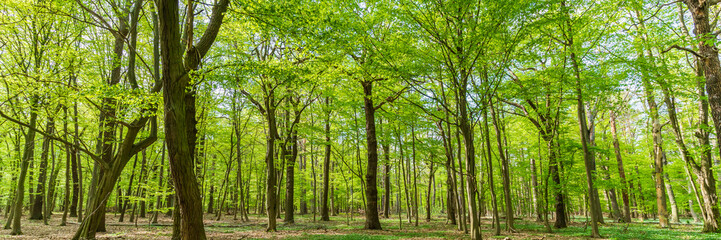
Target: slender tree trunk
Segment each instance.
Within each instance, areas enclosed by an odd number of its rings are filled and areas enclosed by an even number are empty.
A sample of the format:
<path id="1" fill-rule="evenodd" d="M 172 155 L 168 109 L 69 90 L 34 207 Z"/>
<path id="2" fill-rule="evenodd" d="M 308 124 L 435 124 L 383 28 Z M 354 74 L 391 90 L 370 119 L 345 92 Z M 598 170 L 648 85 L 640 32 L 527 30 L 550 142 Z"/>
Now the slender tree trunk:
<path id="1" fill-rule="evenodd" d="M 659 219 L 659 226 L 663 228 L 669 227 L 666 199 L 666 193 L 663 175 L 663 159 L 664 151 L 661 131 L 662 125 L 660 122 L 658 108 L 652 86 L 650 82 L 649 69 L 643 69 L 643 75 L 641 78 L 644 89 L 646 101 L 651 121 L 651 131 L 654 147 L 653 151 L 654 165 L 654 175 L 656 194 L 657 211 Z M 648 54 L 644 54 L 641 50 L 638 54 L 641 61 L 647 65 L 654 65 L 654 57 L 651 51 L 648 47 L 643 48 Z M 639 27 L 642 31 L 646 29 L 644 23 L 643 17 L 640 14 L 639 10 L 635 10 L 637 19 L 639 22 Z M 644 34 L 638 37 L 645 42 L 645 35 Z"/>
<path id="2" fill-rule="evenodd" d="M 616 190 L 615 188 L 612 188 L 607 191 L 607 200 L 611 206 L 612 213 L 614 218 L 619 222 L 623 222 L 624 221 L 624 217 L 618 204 Z M 611 177 L 610 178 L 609 168 L 605 166 L 602 165 L 601 167 L 604 172 L 604 180 L 606 181 L 610 181 Z"/>
<path id="3" fill-rule="evenodd" d="M 49 150 L 51 142 L 50 138 L 46 136 L 43 141 L 42 146 L 42 150 L 40 162 L 37 187 L 35 188 L 34 199 L 31 209 L 30 215 L 30 219 L 37 220 L 44 219 L 43 214 L 43 205 L 50 203 L 44 201 L 46 197 L 45 192 L 45 185 L 47 173 L 47 165 Z M 49 134 L 54 134 L 54 120 L 50 117 L 48 117 L 46 127 L 46 132 Z"/>
<path id="4" fill-rule="evenodd" d="M 492 150 L 490 136 L 490 129 L 488 125 L 488 117 L 487 110 L 483 110 L 484 118 L 484 135 L 487 154 L 486 158 L 487 162 L 486 166 L 488 173 L 488 185 L 490 190 L 491 196 L 492 211 L 493 215 L 493 219 L 494 235 L 500 235 L 500 219 L 498 213 L 497 198 L 495 188 L 493 173 L 492 154 Z"/>
<path id="5" fill-rule="evenodd" d="M 14 203 L 12 209 L 12 226 L 11 235 L 22 235 L 21 226 L 21 219 L 23 207 L 23 201 L 25 193 L 25 180 L 29 164 L 32 160 L 34 155 L 35 137 L 36 132 L 35 130 L 37 118 L 37 113 L 36 113 L 39 97 L 34 95 L 31 99 L 30 119 L 29 126 L 25 135 L 25 142 L 22 160 L 20 168 L 20 173 L 17 180 L 17 184 L 15 191 Z"/>
<path id="6" fill-rule="evenodd" d="M 283 156 L 287 158 L 286 171 L 287 178 L 286 183 L 285 215 L 284 222 L 288 224 L 294 223 L 294 193 L 295 187 L 294 183 L 295 179 L 295 164 L 298 154 L 297 131 L 292 130 L 290 134 L 291 154 L 288 156 Z"/>
<path id="7" fill-rule="evenodd" d="M 384 185 L 383 206 L 383 215 L 386 219 L 390 217 L 390 197 L 391 193 L 390 178 L 390 152 L 388 143 L 384 143 L 382 147 L 384 151 L 384 156 L 385 160 L 384 167 Z"/>
<path id="8" fill-rule="evenodd" d="M 60 226 L 65 226 L 67 223 L 67 218 L 69 210 L 70 202 L 70 198 L 69 198 L 71 191 L 70 181 L 71 171 L 71 164 L 70 164 L 73 152 L 72 148 L 70 144 L 65 144 L 66 161 L 65 162 L 65 187 L 63 205 L 63 213 L 61 221 Z M 64 125 L 64 132 L 68 132 L 67 126 L 68 118 L 67 108 L 63 108 L 65 118 Z M 77 132 L 73 133 L 77 135 Z"/>
<path id="9" fill-rule="evenodd" d="M 159 193 L 163 193 L 165 192 L 165 188 L 163 179 L 165 162 L 166 156 L 165 158 L 166 150 L 165 142 L 163 142 L 161 153 L 160 164 L 160 169 L 158 173 L 158 185 L 159 187 L 157 192 L 155 210 L 152 217 L 151 224 L 157 224 L 158 222 L 158 216 L 162 205 L 161 202 L 161 194 Z"/>
<path id="10" fill-rule="evenodd" d="M 323 175 L 323 186 L 321 202 L 321 221 L 330 221 L 329 216 L 329 211 L 328 200 L 329 196 L 330 164 L 331 149 L 330 134 L 330 118 L 331 114 L 330 110 L 328 110 L 325 121 L 325 139 L 324 152 Z M 329 97 L 326 97 L 325 102 L 326 107 L 329 107 L 330 105 Z"/>
<path id="11" fill-rule="evenodd" d="M 497 144 L 499 152 L 499 156 L 501 164 L 502 182 L 504 191 L 506 226 L 506 230 L 510 232 L 514 232 L 513 219 L 514 219 L 513 212 L 513 206 L 511 198 L 510 184 L 509 170 L 509 166 L 507 157 L 504 153 L 502 141 L 502 134 L 500 126 L 500 122 L 496 113 L 493 103 L 491 103 L 490 106 L 493 123 L 496 132 L 496 136 Z M 491 164 L 489 160 L 489 165 Z"/>
<path id="12" fill-rule="evenodd" d="M 540 198 L 538 180 L 537 182 L 536 167 L 536 163 L 534 158 L 532 157 L 530 160 L 532 188 L 532 195 L 533 205 L 535 210 L 536 222 L 543 222 L 542 209 Z"/>
<path id="13" fill-rule="evenodd" d="M 434 177 L 434 163 L 432 159 L 431 158 L 429 173 L 429 177 L 427 189 L 426 194 L 426 216 L 425 220 L 428 222 L 432 221 L 431 220 L 431 193 Z"/>
<path id="14" fill-rule="evenodd" d="M 666 182 L 666 187 L 667 193 L 671 207 L 671 210 L 670 223 L 680 223 L 679 219 L 678 206 L 677 204 L 675 195 L 672 188 L 670 179 L 669 178 L 667 173 L 664 174 L 664 175 Z"/>
<path id="15" fill-rule="evenodd" d="M 615 156 L 617 162 L 622 194 L 623 204 L 624 202 L 623 211 L 623 216 L 622 220 L 627 223 L 631 222 L 630 210 L 630 206 L 628 192 L 624 167 L 621 154 L 619 141 L 617 136 L 616 119 L 616 115 L 615 111 L 611 111 L 610 116 L 610 120 L 611 130 L 613 138 L 613 143 Z"/>
<path id="16" fill-rule="evenodd" d="M 57 163 L 55 155 L 55 146 L 51 144 L 50 146 L 51 162 L 51 174 L 50 178 L 48 182 L 48 191 L 46 197 L 44 211 L 43 216 L 44 224 L 48 226 L 48 221 L 56 204 L 56 199 L 55 194 L 56 196 L 57 177 L 59 174 L 60 167 Z"/>
<path id="17" fill-rule="evenodd" d="M 412 145 L 412 149 L 413 171 L 413 178 L 414 206 L 415 226 L 418 226 L 419 222 L 419 203 L 417 181 L 417 177 L 418 173 L 417 166 L 418 164 L 416 160 L 416 149 L 415 144 L 416 140 L 415 133 L 415 125 L 411 123 L 412 142 L 411 140 Z"/>
<path id="18" fill-rule="evenodd" d="M 579 61 L 573 49 L 574 47 L 574 40 L 571 20 L 566 19 L 566 23 L 569 33 L 567 36 L 567 43 L 572 49 L 570 53 L 570 57 L 573 67 L 574 74 L 576 81 L 577 112 L 579 123 L 581 140 L 584 157 L 584 162 L 586 171 L 587 189 L 589 200 L 589 205 L 591 208 L 591 223 L 592 229 L 591 238 L 601 238 L 600 234 L 598 230 L 598 220 L 603 218 L 601 216 L 597 216 L 601 213 L 600 202 L 598 198 L 598 192 L 594 184 L 595 179 L 594 175 L 596 170 L 594 153 L 589 149 L 589 145 L 592 146 L 590 133 L 594 130 L 587 127 L 586 110 L 583 97 Z M 565 13 L 570 15 L 570 11 L 568 8 L 567 10 L 565 0 L 562 4 L 562 8 L 566 8 L 565 10 L 569 12 Z"/>
<path id="19" fill-rule="evenodd" d="M 449 145 L 451 143 L 449 138 L 446 134 L 443 125 L 443 121 L 439 121 L 437 124 L 441 133 L 442 141 L 443 141 L 446 158 L 445 166 L 446 170 L 446 188 L 447 186 L 446 202 L 447 220 L 450 224 L 455 225 L 457 224 L 456 219 L 456 205 L 457 203 L 455 193 L 455 186 L 454 175 L 453 161 L 452 150 Z"/>

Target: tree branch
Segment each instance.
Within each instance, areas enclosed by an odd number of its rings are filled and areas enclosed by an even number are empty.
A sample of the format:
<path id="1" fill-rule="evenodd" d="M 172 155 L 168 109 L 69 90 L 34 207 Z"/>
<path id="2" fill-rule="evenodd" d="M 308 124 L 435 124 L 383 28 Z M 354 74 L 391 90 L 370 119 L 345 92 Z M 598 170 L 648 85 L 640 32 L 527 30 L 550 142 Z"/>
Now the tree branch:
<path id="1" fill-rule="evenodd" d="M 693 50 L 688 48 L 677 46 L 679 45 L 672 45 L 665 50 L 660 53 L 664 54 L 672 49 L 676 49 L 685 51 L 690 53 L 700 58 L 704 59 L 706 58 Z M 717 1 L 721 1 L 721 0 L 715 0 Z"/>
<path id="2" fill-rule="evenodd" d="M 20 121 L 7 115 L 0 109 L 0 116 L 8 120 L 21 126 L 25 127 L 51 139 L 61 142 L 67 145 L 73 146 L 75 149 L 87 154 L 89 157 L 99 164 L 105 169 L 109 169 L 109 164 L 105 162 L 98 156 L 92 152 L 86 149 L 81 147 L 77 144 L 74 144 L 64 139 L 54 136 L 53 135 L 30 126 L 26 123 Z"/>
<path id="3" fill-rule="evenodd" d="M 247 99 L 257 107 L 262 114 L 266 114 L 266 111 L 260 103 L 252 97 L 252 95 L 243 89 L 242 91 L 241 89 L 241 93 L 246 96 Z"/>

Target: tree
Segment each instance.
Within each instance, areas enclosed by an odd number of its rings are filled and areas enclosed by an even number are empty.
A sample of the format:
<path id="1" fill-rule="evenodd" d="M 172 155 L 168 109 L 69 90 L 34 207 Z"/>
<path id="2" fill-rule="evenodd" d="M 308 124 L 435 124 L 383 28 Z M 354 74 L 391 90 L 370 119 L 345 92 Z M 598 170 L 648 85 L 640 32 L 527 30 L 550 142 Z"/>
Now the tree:
<path id="1" fill-rule="evenodd" d="M 192 92 L 187 92 L 191 79 L 190 74 L 197 70 L 201 60 L 207 53 L 215 40 L 222 23 L 225 12 L 229 4 L 229 0 L 221 0 L 213 6 L 212 14 L 207 27 L 202 36 L 196 41 L 194 37 L 194 5 L 193 1 L 188 1 L 185 23 L 185 38 L 181 37 L 179 22 L 179 4 L 177 0 L 158 0 L 157 5 L 159 34 L 160 40 L 163 94 L 165 115 L 164 119 L 165 131 L 171 173 L 182 218 L 180 228 L 182 239 L 206 239 L 205 232 L 203 224 L 201 198 L 193 164 L 194 150 L 196 139 L 195 99 Z M 180 43 L 185 40 L 185 47 Z"/>

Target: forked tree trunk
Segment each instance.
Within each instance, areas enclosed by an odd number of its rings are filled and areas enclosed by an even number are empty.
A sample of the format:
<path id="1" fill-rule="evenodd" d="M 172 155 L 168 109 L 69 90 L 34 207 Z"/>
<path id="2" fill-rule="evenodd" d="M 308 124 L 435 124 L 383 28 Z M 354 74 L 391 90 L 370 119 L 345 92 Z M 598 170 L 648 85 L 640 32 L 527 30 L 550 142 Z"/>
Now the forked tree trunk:
<path id="1" fill-rule="evenodd" d="M 192 92 L 187 92 L 190 85 L 190 78 L 188 69 L 196 69 L 214 41 L 221 25 L 223 17 L 229 3 L 227 0 L 221 0 L 214 6 L 205 31 L 200 39 L 194 45 L 193 32 L 193 7 L 188 7 L 186 26 L 188 40 L 185 49 L 181 44 L 179 11 L 178 0 L 160 0 L 156 3 L 159 22 L 159 30 L 161 53 L 163 92 L 165 115 L 164 120 L 171 173 L 181 213 L 181 223 L 180 236 L 184 239 L 202 240 L 206 239 L 203 223 L 202 201 L 198 182 L 194 172 L 193 160 L 195 141 L 195 98 Z M 189 5 L 193 5 L 193 1 L 188 1 Z M 275 186 L 268 186 L 271 190 Z"/>

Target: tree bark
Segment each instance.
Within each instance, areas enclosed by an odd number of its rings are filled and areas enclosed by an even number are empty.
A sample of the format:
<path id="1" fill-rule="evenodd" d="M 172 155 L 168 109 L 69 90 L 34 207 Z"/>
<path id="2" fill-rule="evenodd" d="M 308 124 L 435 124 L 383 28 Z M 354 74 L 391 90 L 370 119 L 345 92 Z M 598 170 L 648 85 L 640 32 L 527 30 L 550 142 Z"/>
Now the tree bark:
<path id="1" fill-rule="evenodd" d="M 377 201 L 378 199 L 376 179 L 378 161 L 377 144 L 375 124 L 375 106 L 373 103 L 372 81 L 363 81 L 361 84 L 363 88 L 364 96 L 364 104 L 366 128 L 367 152 L 367 168 L 365 177 L 366 209 L 365 215 L 366 217 L 364 229 L 373 229 L 378 230 L 382 229 L 379 221 Z"/>
<path id="2" fill-rule="evenodd" d="M 502 132 L 500 127 L 500 123 L 501 124 L 495 111 L 494 103 L 490 103 L 491 113 L 496 134 L 497 146 L 498 148 L 501 165 L 502 180 L 504 195 L 505 206 L 506 230 L 510 232 L 514 232 L 515 230 L 513 224 L 513 206 L 511 198 L 510 183 L 509 170 L 509 166 L 507 157 L 504 153 L 503 145 L 502 140 Z M 488 165 L 491 165 L 490 160 Z"/>
<path id="3" fill-rule="evenodd" d="M 194 172 L 193 160 L 195 141 L 195 99 L 192 92 L 187 92 L 190 82 L 189 69 L 196 69 L 214 41 L 221 25 L 223 17 L 229 3 L 229 0 L 220 0 L 213 8 L 211 17 L 203 35 L 194 46 L 192 35 L 193 29 L 192 25 L 193 21 L 191 16 L 195 14 L 192 7 L 188 7 L 188 19 L 185 29 L 189 33 L 184 55 L 181 41 L 179 11 L 178 0 L 159 0 L 156 5 L 158 14 L 162 69 L 163 95 L 165 107 L 165 115 L 164 119 L 169 160 L 171 172 L 181 213 L 181 225 L 180 234 L 183 239 L 206 240 L 203 221 L 202 201 L 198 182 Z M 192 1 L 188 1 L 190 6 L 192 6 Z M 272 184 L 268 189 L 273 190 Z"/>
<path id="4" fill-rule="evenodd" d="M 703 97 L 703 93 L 701 93 L 701 106 L 702 110 L 700 116 L 703 122 L 703 118 L 707 116 L 707 112 L 702 109 L 710 107 L 715 132 L 717 136 L 721 136 L 721 66 L 718 56 L 718 50 L 713 42 L 705 40 L 709 36 L 714 36 L 713 29 L 709 20 L 709 8 L 718 2 L 699 0 L 685 0 L 683 1 L 691 12 L 694 25 L 694 32 L 696 36 L 698 45 L 698 54 L 702 57 L 699 61 L 700 69 L 703 69 L 708 97 L 707 104 Z M 713 166 L 710 159 L 701 159 L 701 170 L 698 176 L 702 191 L 706 191 L 709 194 L 703 194 L 706 213 L 703 232 L 720 232 L 719 224 L 721 217 L 719 214 L 717 198 L 715 195 L 715 181 L 711 167 Z M 702 130 L 697 135 L 702 145 L 706 146 L 710 145 L 708 141 L 708 133 Z M 717 140 L 716 146 L 721 152 L 721 141 Z"/>
<path id="5" fill-rule="evenodd" d="M 574 39 L 571 20 L 567 19 L 566 22 L 568 34 L 566 39 L 567 45 L 571 48 L 570 59 L 572 63 L 574 75 L 576 82 L 577 113 L 580 130 L 581 143 L 584 155 L 584 163 L 586 171 L 587 188 L 589 204 L 591 208 L 591 223 L 592 229 L 591 238 L 601 238 L 598 228 L 598 218 L 602 219 L 602 216 L 597 216 L 601 213 L 600 202 L 598 198 L 598 191 L 594 185 L 596 168 L 595 165 L 595 158 L 594 154 L 589 147 L 592 143 L 590 133 L 595 129 L 589 129 L 587 125 L 586 113 L 586 109 L 583 98 L 581 73 L 579 60 L 576 55 L 574 49 Z M 560 4 L 568 16 L 571 12 L 566 6 L 566 2 L 564 1 Z"/>
<path id="6" fill-rule="evenodd" d="M 23 207 L 23 201 L 25 193 L 25 181 L 29 163 L 33 158 L 34 154 L 35 138 L 36 131 L 35 130 L 37 118 L 37 107 L 39 100 L 39 96 L 33 95 L 30 100 L 31 101 L 30 114 L 30 121 L 29 126 L 25 135 L 24 147 L 22 160 L 20 168 L 20 173 L 17 179 L 17 185 L 15 189 L 15 193 L 14 202 L 12 208 L 12 226 L 11 235 L 22 235 L 21 226 L 21 219 Z"/>
<path id="7" fill-rule="evenodd" d="M 49 203 L 44 201 L 46 197 L 45 192 L 45 185 L 47 173 L 48 157 L 51 140 L 49 137 L 44 137 L 42 145 L 42 150 L 40 162 L 37 187 L 35 189 L 33 205 L 32 204 L 30 215 L 30 219 L 37 220 L 44 219 L 43 214 L 43 205 Z M 46 126 L 45 131 L 49 134 L 54 134 L 54 121 L 52 117 L 48 117 Z"/>
<path id="8" fill-rule="evenodd" d="M 621 186 L 622 198 L 624 206 L 623 207 L 623 214 L 622 218 L 623 222 L 627 223 L 631 223 L 630 209 L 630 205 L 627 186 L 625 173 L 620 148 L 620 146 L 617 134 L 616 121 L 616 115 L 615 111 L 610 111 L 610 123 L 613 140 L 614 152 L 617 162 L 620 181 Z"/>
<path id="9" fill-rule="evenodd" d="M 323 175 L 323 189 L 321 201 L 321 221 L 330 221 L 329 216 L 329 211 L 328 200 L 329 196 L 330 164 L 331 151 L 330 132 L 330 118 L 331 114 L 330 110 L 329 97 L 326 97 L 325 104 L 328 109 L 325 121 L 325 137 L 324 152 Z"/>
<path id="10" fill-rule="evenodd" d="M 445 166 L 446 170 L 446 184 L 447 190 L 446 205 L 447 221 L 452 225 L 457 225 L 456 216 L 456 209 L 457 203 L 455 193 L 455 183 L 454 178 L 455 174 L 455 170 L 453 167 L 453 155 L 452 150 L 449 144 L 451 144 L 450 140 L 450 136 L 446 134 L 443 125 L 443 121 L 439 121 L 437 125 L 440 131 L 444 147 L 444 150 L 446 158 Z"/>

